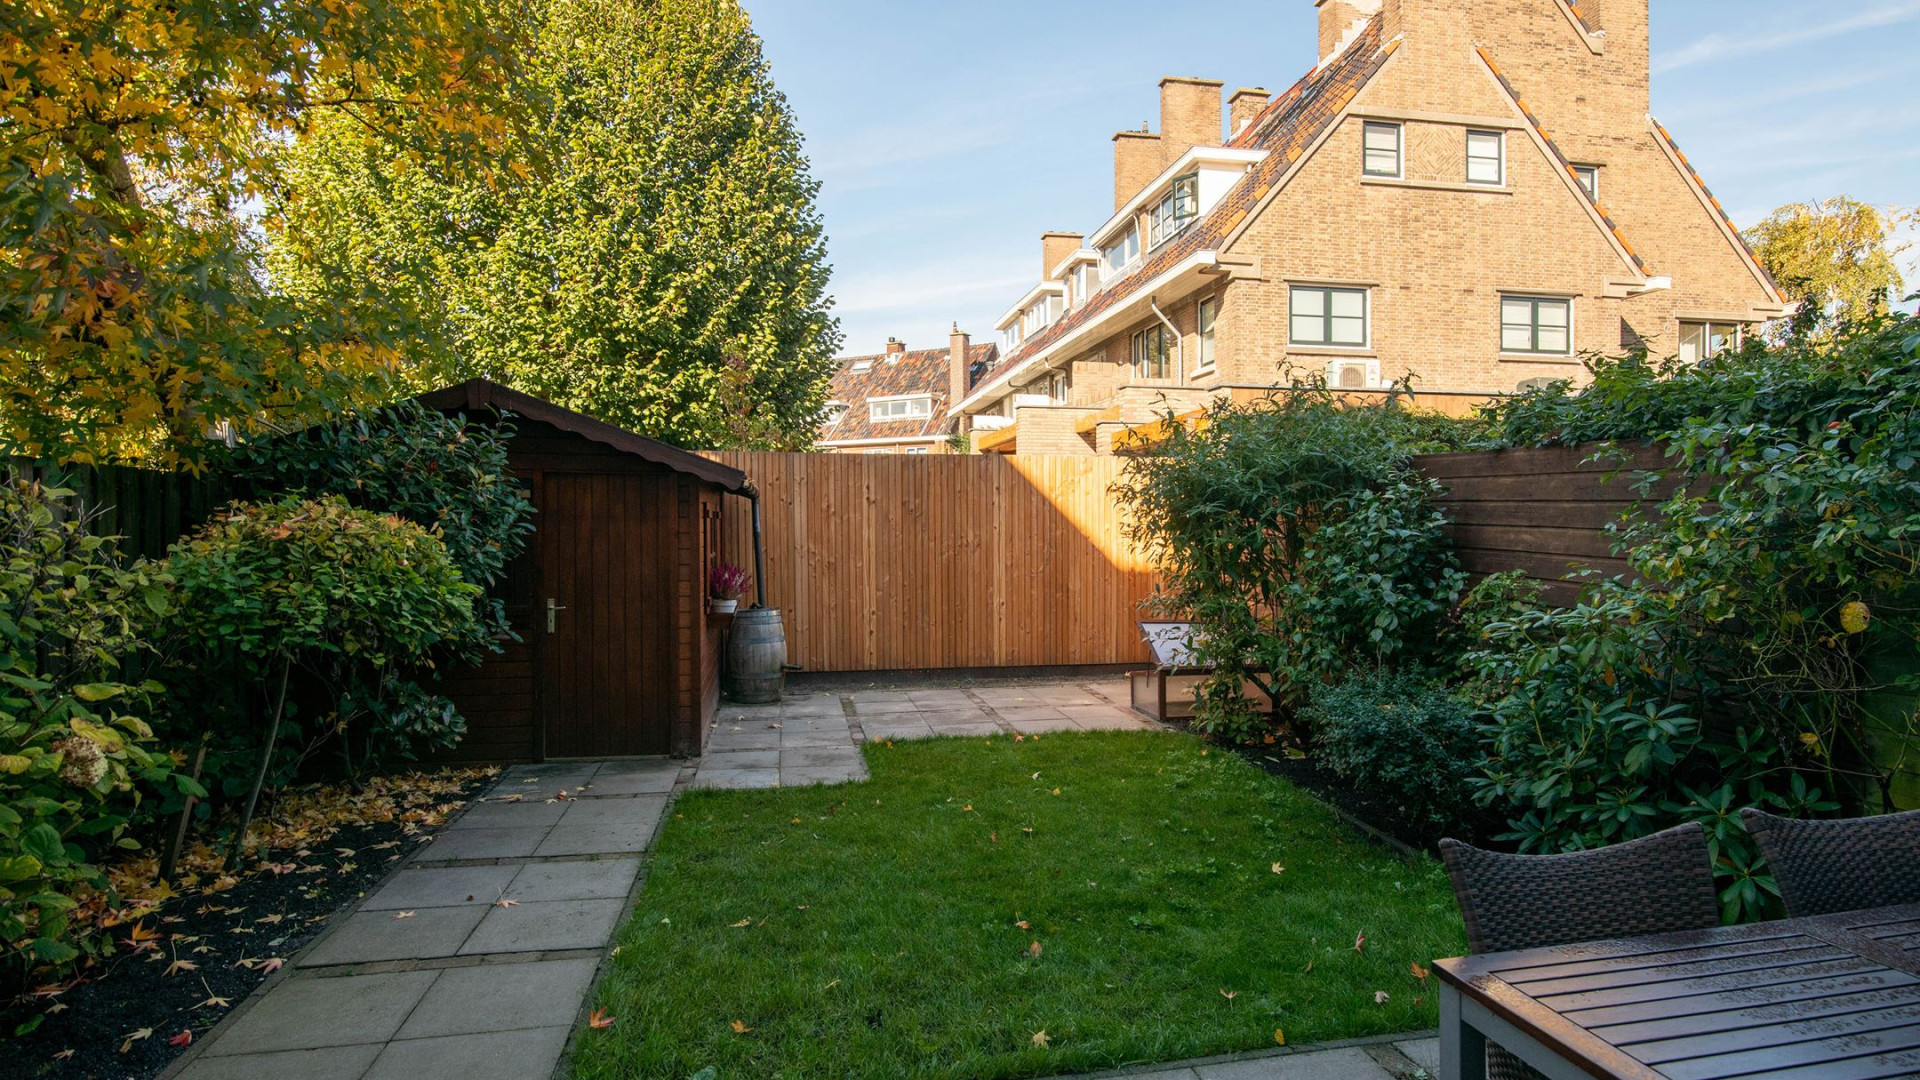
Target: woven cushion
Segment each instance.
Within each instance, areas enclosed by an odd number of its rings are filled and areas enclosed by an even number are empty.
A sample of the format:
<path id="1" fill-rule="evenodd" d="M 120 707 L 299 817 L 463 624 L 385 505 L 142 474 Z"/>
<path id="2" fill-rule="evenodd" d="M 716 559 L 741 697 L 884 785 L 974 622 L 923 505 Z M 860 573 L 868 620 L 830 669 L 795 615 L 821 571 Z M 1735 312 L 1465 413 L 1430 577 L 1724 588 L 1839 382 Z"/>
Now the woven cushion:
<path id="1" fill-rule="evenodd" d="M 1852 819 L 1800 820 L 1784 818 L 1745 808 L 1740 816 L 1771 867 L 1789 916 L 1806 916 L 1906 903 L 1920 903 L 1920 811 Z"/>

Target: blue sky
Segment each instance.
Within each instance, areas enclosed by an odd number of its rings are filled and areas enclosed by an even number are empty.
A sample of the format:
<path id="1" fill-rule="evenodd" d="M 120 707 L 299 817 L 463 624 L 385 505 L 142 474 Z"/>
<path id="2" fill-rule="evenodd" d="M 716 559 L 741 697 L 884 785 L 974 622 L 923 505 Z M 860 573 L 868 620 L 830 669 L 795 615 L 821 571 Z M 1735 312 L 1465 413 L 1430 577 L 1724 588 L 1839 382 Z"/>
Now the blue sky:
<path id="1" fill-rule="evenodd" d="M 1039 276 L 1041 231 L 1091 229 L 1111 213 L 1111 133 L 1158 120 L 1157 81 L 1173 73 L 1283 90 L 1313 65 L 1316 39 L 1312 0 L 1215 0 L 1206 5 L 1078 0 L 1047 3 L 838 0 L 743 0 L 764 42 L 776 84 L 790 99 L 821 187 L 835 297 L 848 353 L 877 352 L 890 334 L 915 347 L 941 346 L 954 319 L 978 341 L 993 339 L 992 322 Z M 1740 227 L 1750 225 L 1781 204 L 1843 194 L 1882 206 L 1920 201 L 1920 111 L 1911 108 L 1920 80 L 1911 49 L 1920 25 L 1920 0 L 1807 3 L 1803 0 L 1653 0 L 1653 105 Z M 1903 259 L 1909 283 L 1917 281 L 1911 249 Z"/>

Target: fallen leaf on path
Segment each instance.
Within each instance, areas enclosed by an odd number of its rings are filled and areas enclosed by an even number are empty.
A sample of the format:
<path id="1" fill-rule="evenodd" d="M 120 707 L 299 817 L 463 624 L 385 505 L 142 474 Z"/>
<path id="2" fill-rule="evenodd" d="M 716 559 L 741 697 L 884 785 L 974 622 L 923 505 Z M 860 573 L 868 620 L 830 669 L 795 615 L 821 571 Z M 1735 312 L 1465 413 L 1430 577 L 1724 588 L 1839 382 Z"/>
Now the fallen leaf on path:
<path id="1" fill-rule="evenodd" d="M 415 912 L 411 910 L 404 910 L 397 913 L 392 917 L 396 920 L 415 917 Z"/>
<path id="2" fill-rule="evenodd" d="M 508 908 L 521 905 L 519 901 L 511 899 L 502 899 L 495 902 L 493 906 L 499 908 Z"/>

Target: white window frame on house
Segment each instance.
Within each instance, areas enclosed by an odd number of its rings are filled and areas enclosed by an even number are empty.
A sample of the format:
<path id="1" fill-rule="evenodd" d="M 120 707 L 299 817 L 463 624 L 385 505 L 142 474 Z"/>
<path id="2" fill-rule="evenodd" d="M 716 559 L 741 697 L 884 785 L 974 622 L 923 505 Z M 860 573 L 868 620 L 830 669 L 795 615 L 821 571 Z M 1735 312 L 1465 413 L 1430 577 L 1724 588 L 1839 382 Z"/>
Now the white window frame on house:
<path id="1" fill-rule="evenodd" d="M 932 395 L 893 395 L 882 397 L 871 397 L 867 399 L 870 410 L 870 422 L 878 423 L 897 422 L 930 418 L 932 414 Z"/>
<path id="2" fill-rule="evenodd" d="M 908 446 L 902 448 L 902 453 L 906 455 L 925 455 L 930 454 L 932 448 L 925 446 Z"/>
<path id="3" fill-rule="evenodd" d="M 1199 194 L 1199 181 L 1197 172 L 1175 178 L 1166 194 L 1148 211 L 1149 231 L 1147 250 L 1153 250 L 1181 233 L 1198 218 Z"/>
<path id="4" fill-rule="evenodd" d="M 873 358 L 863 358 L 853 362 L 850 366 L 851 373 L 862 374 L 870 371 L 873 365 Z"/>
<path id="5" fill-rule="evenodd" d="M 1215 331 L 1219 306 L 1219 296 L 1208 296 L 1197 301 L 1195 307 L 1195 325 L 1196 345 L 1195 364 L 1191 374 L 1198 375 L 1213 371 L 1216 366 Z"/>
<path id="6" fill-rule="evenodd" d="M 1503 186 L 1505 182 L 1505 141 L 1503 132 L 1468 128 L 1466 132 L 1466 163 L 1465 182 L 1472 184 L 1491 186 Z M 1491 153 L 1485 153 L 1489 139 L 1491 143 Z M 1476 142 L 1482 152 L 1476 154 Z"/>
<path id="7" fill-rule="evenodd" d="M 1121 276 L 1140 256 L 1140 237 L 1137 223 L 1128 227 L 1119 239 L 1101 249 L 1101 259 L 1103 283 Z"/>
<path id="8" fill-rule="evenodd" d="M 1289 345 L 1322 348 L 1365 350 L 1371 347 L 1370 289 L 1363 287 L 1293 284 L 1289 286 L 1288 329 Z M 1357 316 L 1334 311 L 1336 298 L 1348 298 L 1356 295 L 1360 298 L 1360 312 Z M 1359 341 L 1340 339 L 1352 335 L 1339 333 L 1357 317 L 1359 324 Z M 1304 304 L 1302 300 L 1309 297 L 1315 299 L 1315 304 Z"/>
<path id="9" fill-rule="evenodd" d="M 1056 321 L 1063 312 L 1063 298 L 1059 293 L 1040 298 L 1023 313 L 1021 320 L 1025 328 L 1025 337 L 1031 337 Z"/>
<path id="10" fill-rule="evenodd" d="M 826 403 L 823 424 L 830 425 L 837 423 L 850 409 L 849 404 L 843 401 L 831 400 Z"/>
<path id="11" fill-rule="evenodd" d="M 1133 377 L 1138 381 L 1171 379 L 1172 375 L 1172 340 L 1163 324 L 1156 322 L 1131 335 L 1130 343 Z M 1148 355 L 1155 341 L 1160 345 L 1158 358 Z M 1154 368 L 1158 370 L 1158 374 L 1153 373 Z"/>
<path id="12" fill-rule="evenodd" d="M 1100 264 L 1098 260 L 1090 260 L 1079 263 L 1071 272 L 1069 284 L 1071 292 L 1070 307 L 1077 308 L 1083 306 L 1100 284 Z"/>
<path id="13" fill-rule="evenodd" d="M 1571 166 L 1578 184 L 1586 191 L 1592 201 L 1598 203 L 1599 175 L 1599 167 L 1594 165 L 1580 164 L 1575 164 Z"/>
<path id="14" fill-rule="evenodd" d="M 1729 320 L 1697 319 L 1680 319 L 1679 324 L 1679 347 L 1677 355 L 1682 363 L 1697 364 L 1713 357 L 1739 348 L 1743 339 L 1744 329 L 1742 324 Z M 1718 338 L 1718 348 L 1713 344 Z"/>
<path id="15" fill-rule="evenodd" d="M 1502 293 L 1499 297 L 1499 318 L 1500 350 L 1503 354 L 1571 357 L 1573 352 L 1574 332 L 1574 301 L 1569 297 Z M 1542 331 L 1558 330 L 1565 337 L 1560 348 L 1541 347 Z M 1562 324 L 1541 321 L 1541 311 L 1555 309 L 1564 312 Z M 1527 305 L 1527 319 L 1523 322 L 1510 317 L 1509 305 Z M 1525 334 L 1525 345 L 1513 345 L 1509 330 Z"/>
<path id="16" fill-rule="evenodd" d="M 1399 179 L 1404 177 L 1404 133 L 1402 124 L 1380 121 L 1364 120 L 1362 130 L 1362 154 L 1363 176 Z M 1391 135 L 1392 143 L 1390 147 L 1375 145 L 1375 134 Z M 1392 165 L 1391 172 L 1378 167 L 1383 156 L 1389 157 Z"/>

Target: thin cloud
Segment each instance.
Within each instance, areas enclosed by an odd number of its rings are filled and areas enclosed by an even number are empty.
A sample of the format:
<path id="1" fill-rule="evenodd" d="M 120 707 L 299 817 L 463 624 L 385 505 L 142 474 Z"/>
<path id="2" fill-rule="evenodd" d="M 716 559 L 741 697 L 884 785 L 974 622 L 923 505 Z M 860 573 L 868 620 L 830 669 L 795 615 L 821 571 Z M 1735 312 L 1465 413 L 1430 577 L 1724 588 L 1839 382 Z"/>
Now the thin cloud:
<path id="1" fill-rule="evenodd" d="M 1652 64 L 1654 72 L 1665 72 L 1733 57 L 1804 44 L 1861 30 L 1889 26 L 1920 18 L 1920 0 L 1908 0 L 1871 9 L 1845 19 L 1745 37 L 1731 37 L 1721 34 L 1709 34 L 1684 49 L 1657 57 Z M 1830 8 L 1811 7 L 1807 10 L 1824 11 Z"/>

